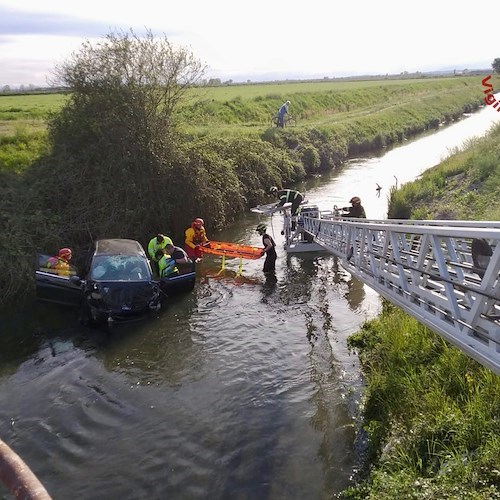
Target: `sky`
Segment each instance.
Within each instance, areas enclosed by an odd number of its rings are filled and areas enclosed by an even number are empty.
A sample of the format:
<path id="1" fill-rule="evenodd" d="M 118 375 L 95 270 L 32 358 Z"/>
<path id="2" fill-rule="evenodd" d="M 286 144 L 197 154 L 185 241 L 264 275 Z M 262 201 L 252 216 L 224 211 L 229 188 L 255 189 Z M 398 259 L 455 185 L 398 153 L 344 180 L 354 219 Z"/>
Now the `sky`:
<path id="1" fill-rule="evenodd" d="M 404 72 L 463 69 L 488 69 L 495 58 L 500 56 L 500 48 L 496 48 L 496 25 L 494 16 L 489 16 L 485 4 L 444 0 L 422 0 L 410 3 L 392 0 L 303 0 L 295 2 L 278 0 L 95 0 L 0 0 L 0 87 L 26 85 L 49 86 L 55 66 L 62 63 L 86 41 L 96 43 L 108 33 L 132 29 L 137 35 L 147 30 L 160 37 L 166 36 L 172 44 L 189 49 L 208 68 L 205 77 L 238 82 L 331 77 L 371 74 L 397 74 Z"/>

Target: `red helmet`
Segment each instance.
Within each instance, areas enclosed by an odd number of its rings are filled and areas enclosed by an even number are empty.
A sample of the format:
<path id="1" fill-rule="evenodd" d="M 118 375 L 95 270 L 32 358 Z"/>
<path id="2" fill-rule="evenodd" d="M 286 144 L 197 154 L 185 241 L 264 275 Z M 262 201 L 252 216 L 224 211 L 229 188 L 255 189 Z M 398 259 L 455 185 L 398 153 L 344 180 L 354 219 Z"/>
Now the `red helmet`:
<path id="1" fill-rule="evenodd" d="M 201 218 L 196 218 L 193 220 L 193 224 L 197 224 L 204 225 L 204 220 Z"/>
<path id="2" fill-rule="evenodd" d="M 61 248 L 58 253 L 58 256 L 63 259 L 67 260 L 71 258 L 72 256 L 72 251 L 70 248 L 64 247 L 66 248 Z"/>

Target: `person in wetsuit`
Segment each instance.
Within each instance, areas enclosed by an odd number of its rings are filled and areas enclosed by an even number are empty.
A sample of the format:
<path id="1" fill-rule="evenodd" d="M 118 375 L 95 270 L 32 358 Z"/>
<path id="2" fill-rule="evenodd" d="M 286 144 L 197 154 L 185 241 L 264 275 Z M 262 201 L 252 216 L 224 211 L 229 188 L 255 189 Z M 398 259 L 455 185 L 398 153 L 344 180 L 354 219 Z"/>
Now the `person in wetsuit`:
<path id="1" fill-rule="evenodd" d="M 276 245 L 272 237 L 265 232 L 267 228 L 265 224 L 261 223 L 257 226 L 256 230 L 262 237 L 262 243 L 264 247 L 262 251 L 262 255 L 266 254 L 266 257 L 263 268 L 264 273 L 275 273 L 275 263 L 277 258 L 277 254 L 275 248 Z"/>

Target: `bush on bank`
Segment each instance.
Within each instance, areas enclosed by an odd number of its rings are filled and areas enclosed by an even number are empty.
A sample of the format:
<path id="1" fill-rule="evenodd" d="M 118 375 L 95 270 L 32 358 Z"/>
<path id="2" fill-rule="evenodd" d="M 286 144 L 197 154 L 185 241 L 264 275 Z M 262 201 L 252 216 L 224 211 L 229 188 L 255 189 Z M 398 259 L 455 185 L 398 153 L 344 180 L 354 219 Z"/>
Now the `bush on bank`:
<path id="1" fill-rule="evenodd" d="M 352 499 L 484 499 L 500 498 L 500 377 L 470 358 L 393 305 L 384 301 L 382 316 L 365 324 L 360 332 L 350 337 L 349 346 L 358 352 L 366 382 L 366 390 L 362 412 L 363 426 L 368 438 L 368 446 L 363 474 L 358 479 L 358 484 L 342 493 L 342 497 Z M 499 144 L 500 126 L 496 126 L 486 137 L 472 141 L 441 164 L 423 174 L 421 179 L 405 185 L 390 198 L 390 216 L 408 215 L 412 218 L 439 219 L 498 220 L 500 215 L 500 149 Z M 464 209 L 464 200 L 469 200 Z"/>

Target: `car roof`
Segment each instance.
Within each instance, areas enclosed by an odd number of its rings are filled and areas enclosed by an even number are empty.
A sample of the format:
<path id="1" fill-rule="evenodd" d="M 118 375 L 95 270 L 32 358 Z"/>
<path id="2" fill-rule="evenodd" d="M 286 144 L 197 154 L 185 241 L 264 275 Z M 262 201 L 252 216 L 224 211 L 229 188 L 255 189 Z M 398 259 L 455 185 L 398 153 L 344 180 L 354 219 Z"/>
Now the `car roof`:
<path id="1" fill-rule="evenodd" d="M 101 239 L 96 242 L 94 255 L 141 255 L 145 256 L 145 252 L 139 241 L 128 239 Z"/>

